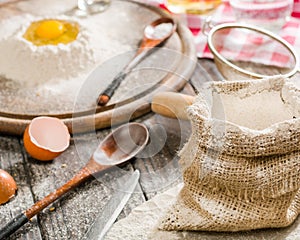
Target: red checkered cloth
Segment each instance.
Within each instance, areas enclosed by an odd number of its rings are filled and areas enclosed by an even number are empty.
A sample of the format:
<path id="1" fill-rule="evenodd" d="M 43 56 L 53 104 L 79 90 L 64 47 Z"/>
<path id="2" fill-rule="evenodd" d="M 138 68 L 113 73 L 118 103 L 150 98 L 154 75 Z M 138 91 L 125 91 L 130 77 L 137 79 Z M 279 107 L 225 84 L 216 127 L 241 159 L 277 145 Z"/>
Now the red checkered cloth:
<path id="1" fill-rule="evenodd" d="M 300 20 L 296 18 L 292 17 L 290 19 L 282 28 L 278 33 L 279 37 L 280 36 L 292 45 L 300 57 Z M 193 31 L 195 38 L 195 42 L 197 50 L 198 57 L 203 58 L 212 58 L 212 55 L 208 47 L 207 42 L 207 37 L 200 31 L 202 24 L 195 25 L 195 20 L 188 20 L 188 22 L 192 22 Z M 213 16 L 214 22 L 218 23 L 231 22 L 235 21 L 230 5 L 226 1 L 217 9 Z M 281 54 L 280 52 L 276 52 L 276 46 L 274 49 L 274 45 L 270 44 L 268 48 L 269 53 L 266 55 L 267 59 L 274 59 L 275 55 L 280 56 Z M 243 46 L 250 46 L 249 40 L 251 43 L 251 36 L 245 37 L 242 40 L 241 36 L 234 36 L 238 37 L 240 48 L 243 49 Z M 226 35 L 232 38 L 231 34 Z M 284 61 L 286 61 L 285 58 L 280 58 Z M 194 17 L 186 16 L 189 18 L 196 18 Z M 238 47 L 238 44 L 234 45 Z"/>
<path id="2" fill-rule="evenodd" d="M 235 44 L 234 51 L 228 47 L 224 46 L 224 49 L 221 49 L 222 55 L 225 54 L 231 59 L 237 59 L 247 61 L 259 62 L 271 65 L 282 66 L 286 66 L 286 64 L 293 64 L 282 51 L 282 49 L 278 49 L 278 45 L 269 44 L 267 48 L 265 43 L 261 49 L 257 49 L 258 43 L 262 40 L 252 36 L 238 36 L 238 38 L 232 29 L 228 34 L 221 39 L 223 43 L 230 42 Z M 208 48 L 207 37 L 202 33 L 201 28 L 203 24 L 203 18 L 196 15 L 174 15 L 174 17 L 188 26 L 194 35 L 197 52 L 197 56 L 200 58 L 213 58 L 212 54 Z M 280 36 L 293 46 L 299 57 L 300 55 L 300 19 L 292 17 L 290 19 L 277 34 Z M 212 18 L 214 25 L 222 23 L 234 22 L 235 18 L 229 3 L 225 0 L 215 11 L 212 16 Z M 141 1 L 167 9 L 164 4 L 164 0 L 137 0 Z M 297 13 L 293 13 L 292 16 L 297 16 Z M 251 52 L 251 47 L 254 51 Z M 232 47 L 232 44 L 229 45 Z"/>

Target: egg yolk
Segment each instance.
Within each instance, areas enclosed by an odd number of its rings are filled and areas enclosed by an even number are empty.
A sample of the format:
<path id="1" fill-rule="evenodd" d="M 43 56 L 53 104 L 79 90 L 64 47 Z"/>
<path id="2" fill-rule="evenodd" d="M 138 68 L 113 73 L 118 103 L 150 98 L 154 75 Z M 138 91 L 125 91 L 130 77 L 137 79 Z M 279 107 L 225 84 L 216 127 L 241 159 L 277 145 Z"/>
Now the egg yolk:
<path id="1" fill-rule="evenodd" d="M 62 22 L 55 20 L 49 20 L 41 23 L 39 25 L 36 30 L 36 34 L 39 38 L 50 39 L 54 39 L 60 36 L 64 33 L 65 29 L 64 25 Z"/>
<path id="2" fill-rule="evenodd" d="M 79 32 L 79 25 L 75 22 L 68 21 L 64 20 L 52 19 L 39 20 L 41 21 L 32 22 L 24 34 L 23 37 L 37 46 L 48 45 L 68 44 L 76 39 Z"/>

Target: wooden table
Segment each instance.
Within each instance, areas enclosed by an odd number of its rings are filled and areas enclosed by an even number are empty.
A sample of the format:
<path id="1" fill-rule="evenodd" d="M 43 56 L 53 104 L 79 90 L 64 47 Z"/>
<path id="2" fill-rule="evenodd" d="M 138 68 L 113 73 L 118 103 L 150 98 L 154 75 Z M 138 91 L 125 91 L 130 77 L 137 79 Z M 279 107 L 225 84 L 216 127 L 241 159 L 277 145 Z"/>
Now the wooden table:
<path id="1" fill-rule="evenodd" d="M 160 151 L 148 158 L 135 158 L 121 168 L 106 172 L 96 179 L 92 179 L 66 195 L 42 212 L 14 234 L 10 239 L 32 239 L 36 240 L 43 239 L 51 240 L 58 239 L 81 239 L 95 219 L 100 213 L 114 191 L 118 177 L 125 171 L 132 172 L 136 169 L 140 170 L 141 174 L 139 185 L 119 217 L 119 220 L 129 214 L 131 210 L 149 199 L 182 181 L 178 164 L 177 152 L 189 137 L 191 131 L 189 122 L 166 118 L 154 113 L 150 113 L 136 120 L 145 123 L 151 131 L 151 141 L 162 147 Z M 77 172 L 90 157 L 81 152 L 79 155 L 75 145 L 80 144 L 82 149 L 90 149 L 92 134 L 87 133 L 80 136 L 80 140 L 72 144 L 62 155 L 50 162 L 39 162 L 27 155 L 24 149 L 22 139 L 10 136 L 0 135 L 0 168 L 5 169 L 15 178 L 19 188 L 16 196 L 7 204 L 0 206 L 0 227 L 21 211 L 29 207 L 38 200 L 60 186 Z M 198 59 L 198 63 L 203 68 L 196 68 L 194 75 L 182 91 L 189 94 L 195 94 L 194 90 L 199 84 L 199 77 L 204 76 L 202 71 L 205 70 L 214 81 L 222 79 L 212 60 Z M 283 230 L 256 231 L 261 239 L 281 239 L 285 239 L 286 234 L 297 229 L 298 221 L 290 227 Z M 212 233 L 202 239 L 239 239 L 236 234 L 224 234 Z M 97 136 L 100 140 L 109 133 L 110 129 L 104 129 L 97 132 Z M 255 234 L 245 234 L 246 239 L 255 239 Z M 167 140 L 163 141 L 166 136 Z"/>

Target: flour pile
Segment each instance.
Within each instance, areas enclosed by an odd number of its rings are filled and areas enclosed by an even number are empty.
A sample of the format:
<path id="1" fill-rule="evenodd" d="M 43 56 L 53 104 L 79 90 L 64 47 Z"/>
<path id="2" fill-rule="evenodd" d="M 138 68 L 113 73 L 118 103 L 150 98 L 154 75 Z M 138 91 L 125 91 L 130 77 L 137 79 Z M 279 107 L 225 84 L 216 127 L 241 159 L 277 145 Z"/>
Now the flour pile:
<path id="1" fill-rule="evenodd" d="M 91 16 L 84 18 L 73 16 L 67 16 L 63 14 L 50 14 L 41 16 L 27 13 L 21 13 L 18 15 L 3 19 L 0 22 L 3 27 L 0 31 L 0 76 L 27 87 L 38 86 L 44 86 L 44 89 L 51 89 L 53 84 L 54 91 L 60 88 L 59 84 L 63 81 L 64 88 L 66 80 L 72 80 L 75 87 L 71 88 L 77 89 L 95 68 L 107 60 L 122 52 L 132 50 L 132 47 L 123 43 L 109 32 L 103 32 L 107 28 L 102 19 L 96 16 Z M 73 22 L 79 25 L 79 32 L 77 38 L 73 41 L 67 44 L 50 45 L 37 46 L 23 37 L 26 30 L 32 22 L 40 21 L 45 19 L 55 19 Z"/>
<path id="2" fill-rule="evenodd" d="M 31 22 L 41 20 L 31 15 L 27 15 L 22 19 L 18 17 L 19 21 L 12 19 L 13 24 L 20 25 L 20 21 L 25 22 L 25 24 L 10 35 L 0 40 L 0 71 L 4 77 L 28 86 L 33 86 L 51 81 L 58 81 L 62 79 L 67 80 L 78 76 L 81 72 L 91 68 L 96 62 L 92 50 L 89 45 L 90 39 L 90 35 L 86 27 L 81 24 L 79 33 L 77 37 L 72 43 L 65 44 L 37 46 L 22 37 Z M 45 19 L 60 19 L 77 22 L 79 20 L 72 18 L 63 17 L 48 17 Z"/>

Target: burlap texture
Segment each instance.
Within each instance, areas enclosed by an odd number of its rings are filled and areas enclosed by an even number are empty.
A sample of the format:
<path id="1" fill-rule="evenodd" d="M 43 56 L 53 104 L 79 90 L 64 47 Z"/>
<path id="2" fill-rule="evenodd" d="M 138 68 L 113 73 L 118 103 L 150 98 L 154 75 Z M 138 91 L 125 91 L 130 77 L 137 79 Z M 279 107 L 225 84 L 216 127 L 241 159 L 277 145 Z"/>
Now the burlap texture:
<path id="1" fill-rule="evenodd" d="M 291 83 L 281 78 L 252 81 L 239 81 L 212 83 L 197 98 L 196 102 L 187 110 L 192 124 L 192 134 L 189 140 L 180 153 L 183 170 L 184 186 L 178 197 L 176 204 L 169 209 L 159 224 L 159 228 L 165 230 L 196 230 L 219 231 L 235 231 L 274 227 L 283 227 L 292 223 L 298 215 L 300 208 L 300 119 L 299 90 Z"/>

